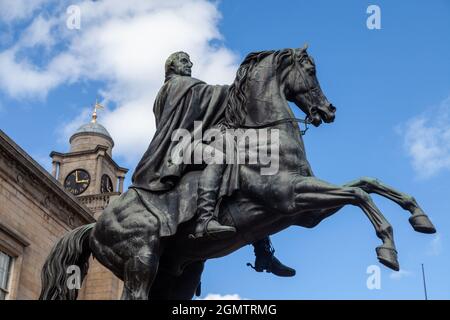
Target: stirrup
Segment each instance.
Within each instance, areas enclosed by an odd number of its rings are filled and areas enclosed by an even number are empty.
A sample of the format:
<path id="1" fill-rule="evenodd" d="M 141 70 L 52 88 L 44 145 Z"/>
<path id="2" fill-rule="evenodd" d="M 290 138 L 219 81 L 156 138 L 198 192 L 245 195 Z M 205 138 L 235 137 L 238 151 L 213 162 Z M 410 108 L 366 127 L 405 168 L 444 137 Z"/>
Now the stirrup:
<path id="1" fill-rule="evenodd" d="M 213 218 L 214 217 L 209 217 L 203 224 L 203 230 L 200 232 L 195 232 L 195 230 L 194 229 L 194 233 L 189 234 L 189 239 L 193 239 L 193 240 L 197 239 L 210 237 L 210 236 L 207 231 L 207 226 L 209 223 Z M 197 229 L 197 226 L 194 228 Z"/>

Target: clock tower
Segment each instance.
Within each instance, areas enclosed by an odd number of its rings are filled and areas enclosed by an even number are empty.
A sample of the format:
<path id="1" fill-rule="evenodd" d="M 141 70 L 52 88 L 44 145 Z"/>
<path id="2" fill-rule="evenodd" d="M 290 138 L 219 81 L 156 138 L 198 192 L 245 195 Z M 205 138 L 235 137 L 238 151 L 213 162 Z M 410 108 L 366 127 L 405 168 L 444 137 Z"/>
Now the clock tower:
<path id="1" fill-rule="evenodd" d="M 114 146 L 114 141 L 106 128 L 97 122 L 97 110 L 102 106 L 96 103 L 94 109 L 91 122 L 83 125 L 70 137 L 70 150 L 67 154 L 53 151 L 50 155 L 53 166 L 52 173 L 55 178 L 63 185 L 66 190 L 74 195 L 85 205 L 92 211 L 95 218 L 100 214 L 109 202 L 123 192 L 123 182 L 128 169 L 119 166 L 112 158 L 112 150 Z"/>
<path id="2" fill-rule="evenodd" d="M 51 152 L 52 164 L 52 174 L 63 186 L 67 192 L 73 195 L 92 212 L 93 217 L 97 219 L 109 202 L 120 195 L 123 191 L 124 179 L 128 169 L 119 166 L 112 158 L 112 150 L 114 146 L 114 141 L 106 128 L 97 122 L 97 111 L 103 107 L 96 102 L 92 115 L 91 121 L 83 125 L 75 131 L 69 139 L 70 149 L 68 153 Z M 79 295 L 79 299 L 94 300 L 110 300 L 119 299 L 123 283 L 108 270 L 91 257 L 89 271 Z"/>

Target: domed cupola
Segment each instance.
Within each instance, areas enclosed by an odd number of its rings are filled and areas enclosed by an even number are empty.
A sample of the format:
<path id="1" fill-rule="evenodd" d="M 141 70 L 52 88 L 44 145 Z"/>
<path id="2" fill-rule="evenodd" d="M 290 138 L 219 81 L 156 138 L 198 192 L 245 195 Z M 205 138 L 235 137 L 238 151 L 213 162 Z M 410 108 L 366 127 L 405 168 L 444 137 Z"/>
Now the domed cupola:
<path id="1" fill-rule="evenodd" d="M 114 145 L 114 141 L 106 128 L 97 122 L 97 111 L 103 107 L 96 102 L 93 109 L 92 118 L 91 122 L 83 125 L 77 130 L 73 134 L 70 138 L 70 151 L 66 153 L 52 151 L 50 155 L 52 159 L 52 175 L 63 185 L 66 190 L 79 198 L 81 202 L 89 208 L 95 213 L 100 213 L 108 203 L 111 196 L 116 196 L 122 192 L 124 179 L 128 169 L 119 166 L 112 158 L 112 149 Z"/>
<path id="2" fill-rule="evenodd" d="M 107 147 L 107 153 L 111 155 L 114 142 L 111 136 L 104 126 L 103 126 L 97 122 L 97 109 L 103 108 L 100 104 L 96 103 L 94 109 L 91 122 L 83 125 L 75 131 L 75 133 L 71 136 L 69 141 L 71 146 L 70 152 L 74 152 L 94 149 L 99 145 Z"/>

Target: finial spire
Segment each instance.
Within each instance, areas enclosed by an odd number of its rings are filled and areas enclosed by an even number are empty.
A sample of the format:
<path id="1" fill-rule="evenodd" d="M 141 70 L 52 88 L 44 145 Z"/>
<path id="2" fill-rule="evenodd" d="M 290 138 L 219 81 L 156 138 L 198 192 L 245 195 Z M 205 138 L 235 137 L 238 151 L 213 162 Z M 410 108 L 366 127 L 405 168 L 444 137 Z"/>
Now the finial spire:
<path id="1" fill-rule="evenodd" d="M 97 98 L 94 106 L 94 109 L 92 114 L 92 118 L 91 122 L 94 123 L 98 122 L 97 121 L 97 110 L 103 109 L 104 107 L 98 103 Z"/>

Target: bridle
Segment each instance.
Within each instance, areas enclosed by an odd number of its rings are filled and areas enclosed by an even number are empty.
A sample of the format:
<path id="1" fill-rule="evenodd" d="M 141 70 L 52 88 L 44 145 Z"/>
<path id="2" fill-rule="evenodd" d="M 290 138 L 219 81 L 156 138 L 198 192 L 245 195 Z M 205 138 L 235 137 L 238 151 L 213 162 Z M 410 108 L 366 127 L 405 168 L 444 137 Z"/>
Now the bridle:
<path id="1" fill-rule="evenodd" d="M 294 118 L 291 117 L 287 118 L 280 119 L 266 123 L 257 125 L 244 125 L 246 124 L 239 125 L 239 128 L 250 129 L 259 129 L 271 127 L 281 124 L 288 123 L 301 123 L 305 124 L 305 129 L 300 131 L 301 135 L 305 135 L 307 130 L 309 129 L 308 125 L 312 123 L 309 115 L 306 115 L 304 119 Z M 319 90 L 317 86 L 312 86 L 304 75 L 303 73 L 304 71 L 299 63 L 307 56 L 302 56 L 300 61 L 297 61 L 296 57 L 296 53 L 294 49 L 289 49 L 291 53 L 292 58 L 292 62 L 291 64 L 292 68 L 297 68 L 302 79 L 307 89 L 306 92 L 306 99 L 310 105 L 313 105 L 314 98 L 313 100 L 312 92 Z"/>
<path id="2" fill-rule="evenodd" d="M 239 128 L 250 129 L 261 129 L 275 126 L 280 124 L 296 122 L 297 123 L 301 123 L 305 124 L 305 128 L 304 130 L 300 130 L 301 134 L 301 135 L 305 135 L 307 130 L 309 129 L 308 125 L 312 123 L 308 115 L 303 119 L 295 118 L 289 117 L 291 118 L 285 118 L 269 122 L 264 124 L 258 125 L 239 125 Z"/>

